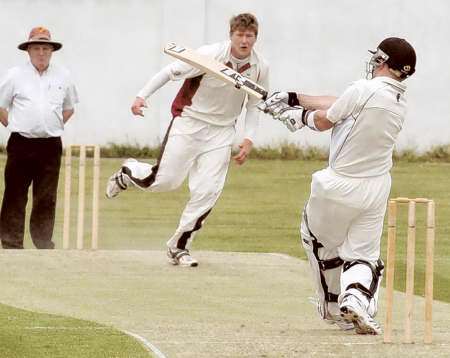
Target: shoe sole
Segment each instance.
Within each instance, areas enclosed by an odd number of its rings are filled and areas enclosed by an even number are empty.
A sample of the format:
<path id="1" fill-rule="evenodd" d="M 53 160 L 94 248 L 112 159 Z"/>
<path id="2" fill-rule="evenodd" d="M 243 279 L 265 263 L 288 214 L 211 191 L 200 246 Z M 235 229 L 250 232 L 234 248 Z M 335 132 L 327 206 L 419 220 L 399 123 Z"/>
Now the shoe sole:
<path id="1" fill-rule="evenodd" d="M 196 261 L 195 263 L 187 264 L 179 264 L 180 266 L 185 267 L 197 267 L 198 265 L 198 264 Z"/>
<path id="2" fill-rule="evenodd" d="M 343 306 L 345 307 L 341 307 L 341 316 L 344 320 L 348 322 L 352 322 L 355 326 L 356 332 L 358 334 L 362 334 L 377 335 L 381 333 L 381 330 L 377 330 L 371 326 L 366 323 L 362 317 L 357 312 L 350 308 Z"/>

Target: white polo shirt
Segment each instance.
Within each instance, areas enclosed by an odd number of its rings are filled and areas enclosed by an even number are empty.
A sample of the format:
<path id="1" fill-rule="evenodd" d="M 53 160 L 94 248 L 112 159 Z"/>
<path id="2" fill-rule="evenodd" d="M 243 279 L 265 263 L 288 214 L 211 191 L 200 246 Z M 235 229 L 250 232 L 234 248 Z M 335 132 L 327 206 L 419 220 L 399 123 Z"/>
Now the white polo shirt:
<path id="1" fill-rule="evenodd" d="M 23 65 L 11 68 L 0 80 L 0 107 L 8 110 L 8 129 L 12 132 L 17 132 L 28 138 L 37 138 L 58 137 L 62 135 L 64 128 L 62 111 L 73 109 L 75 103 L 78 103 L 78 95 L 69 72 L 65 68 L 52 64 L 40 75 L 36 68 L 29 62 Z"/>
<path id="2" fill-rule="evenodd" d="M 175 61 L 160 71 L 166 73 L 171 81 L 186 80 L 181 90 L 175 100 L 172 108 L 173 116 L 188 117 L 219 126 L 234 126 L 238 117 L 241 113 L 247 96 L 246 92 L 237 89 L 232 85 L 214 77 L 181 61 Z M 202 46 L 196 50 L 200 53 L 209 56 L 222 63 L 231 65 L 235 71 L 240 71 L 246 77 L 259 84 L 268 90 L 269 86 L 268 80 L 269 70 L 266 62 L 253 48 L 248 60 L 248 65 L 240 63 L 240 68 L 236 68 L 236 62 L 231 55 L 231 41 L 225 41 L 220 43 Z M 250 95 L 246 104 L 245 131 L 245 137 L 253 140 L 257 129 L 259 112 L 256 106 L 259 100 Z M 139 97 L 146 98 L 153 92 L 148 90 L 154 87 L 146 85 L 138 94 Z"/>
<path id="3" fill-rule="evenodd" d="M 406 86 L 400 82 L 388 77 L 376 77 L 370 80 L 359 80 L 352 84 L 327 111 L 327 117 L 331 122 L 336 123 L 333 128 L 330 147 L 329 166 L 339 174 L 352 177 L 369 177 L 382 175 L 388 172 L 392 166 L 392 155 L 395 143 L 404 121 L 406 112 L 406 100 L 404 94 Z"/>

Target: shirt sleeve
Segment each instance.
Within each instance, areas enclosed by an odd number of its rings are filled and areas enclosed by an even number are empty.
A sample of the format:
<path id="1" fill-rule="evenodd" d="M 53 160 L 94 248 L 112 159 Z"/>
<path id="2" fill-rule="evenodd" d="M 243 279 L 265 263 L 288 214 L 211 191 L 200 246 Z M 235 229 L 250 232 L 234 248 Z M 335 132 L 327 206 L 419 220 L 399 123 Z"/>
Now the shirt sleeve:
<path id="1" fill-rule="evenodd" d="M 0 108 L 9 109 L 12 103 L 14 95 L 14 86 L 13 77 L 11 71 L 8 71 L 5 75 L 0 78 Z"/>
<path id="2" fill-rule="evenodd" d="M 204 73 L 204 72 L 180 60 L 177 60 L 166 67 L 166 70 L 167 68 L 169 74 L 170 80 L 175 81 L 182 80 L 195 77 L 200 75 Z"/>
<path id="3" fill-rule="evenodd" d="M 245 120 L 244 138 L 251 140 L 253 142 L 257 132 L 259 121 L 258 121 L 260 113 L 261 112 L 257 109 L 257 105 L 261 100 L 253 96 L 248 95 L 248 99 L 246 107 L 247 110 Z M 259 76 L 257 83 L 261 85 L 267 92 L 269 89 L 269 68 L 266 63 L 262 63 Z"/>
<path id="4" fill-rule="evenodd" d="M 159 89 L 165 85 L 170 79 L 170 76 L 168 67 L 165 67 L 160 71 L 153 76 L 139 92 L 136 96 L 141 98 L 146 99 L 149 97 Z"/>
<path id="5" fill-rule="evenodd" d="M 201 71 L 194 68 L 188 64 L 178 60 L 165 67 L 153 76 L 138 93 L 137 96 L 146 99 L 166 84 L 169 80 L 176 81 L 188 78 L 194 77 L 202 73 Z"/>
<path id="6" fill-rule="evenodd" d="M 204 74 L 204 71 L 196 68 L 180 60 L 176 60 L 165 67 L 153 76 L 139 92 L 136 96 L 146 99 L 162 87 L 169 81 L 177 81 L 195 77 Z M 214 57 L 218 51 L 218 44 L 213 45 L 206 45 L 199 48 L 195 51 L 202 54 Z"/>
<path id="7" fill-rule="evenodd" d="M 75 103 L 79 103 L 79 99 L 77 90 L 75 86 L 72 81 L 69 81 L 69 84 L 66 91 L 66 94 L 63 101 L 63 110 L 69 110 L 74 109 Z"/>
<path id="8" fill-rule="evenodd" d="M 327 111 L 327 118 L 330 122 L 335 123 L 347 118 L 352 114 L 356 107 L 361 96 L 361 92 L 358 85 L 358 82 L 355 82 L 344 91 L 344 92 L 334 103 Z"/>

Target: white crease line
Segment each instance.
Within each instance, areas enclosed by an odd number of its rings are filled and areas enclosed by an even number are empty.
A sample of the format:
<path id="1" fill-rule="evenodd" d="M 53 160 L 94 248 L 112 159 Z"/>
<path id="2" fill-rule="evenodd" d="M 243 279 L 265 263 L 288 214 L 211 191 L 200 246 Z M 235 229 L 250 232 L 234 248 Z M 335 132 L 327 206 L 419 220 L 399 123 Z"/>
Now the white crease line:
<path id="1" fill-rule="evenodd" d="M 342 345 L 351 347 L 349 346 L 379 345 L 384 343 L 378 339 L 377 341 L 367 342 L 317 342 L 313 345 L 320 346 L 338 346 Z M 245 345 L 254 344 L 255 341 L 262 344 L 269 344 L 273 342 L 273 340 L 257 340 L 258 337 L 256 335 L 255 339 L 246 341 L 237 341 L 227 340 L 226 343 L 236 345 L 241 344 Z M 197 344 L 202 345 L 222 345 L 226 342 L 223 341 L 205 340 L 203 341 L 196 341 Z M 176 341 L 172 340 L 168 341 L 159 340 L 158 342 L 161 342 L 174 345 L 185 345 L 190 343 L 187 341 Z M 445 342 L 440 342 L 438 343 L 434 342 L 428 346 L 431 348 L 434 346 L 443 346 L 445 347 L 450 346 L 450 344 Z M 283 341 L 288 344 L 296 343 L 299 341 L 293 338 L 288 340 L 286 339 Z M 398 346 L 404 344 L 399 341 L 388 344 L 385 346 Z M 287 338 L 282 336 L 274 336 L 274 338 Z M 417 344 L 421 344 L 423 342 L 417 341 L 415 343 L 417 348 Z M 418 347 L 422 347 L 427 346 L 422 344 Z M 414 343 L 409 346 L 414 348 Z"/>
<path id="2" fill-rule="evenodd" d="M 129 331 L 124 330 L 123 332 L 133 337 L 139 341 L 149 350 L 153 353 L 159 358 L 166 358 L 166 357 L 159 349 L 146 339 L 143 337 L 139 335 Z"/>
<path id="3" fill-rule="evenodd" d="M 33 327 L 24 327 L 24 329 L 29 330 L 107 330 L 111 328 L 107 327 L 74 327 L 54 326 L 35 326 Z"/>
<path id="4" fill-rule="evenodd" d="M 291 256 L 287 254 L 281 253 L 272 253 L 268 252 L 270 253 L 264 253 L 266 254 L 277 257 L 287 260 L 298 260 L 305 261 L 298 257 Z"/>
<path id="5" fill-rule="evenodd" d="M 416 348 L 417 348 L 417 344 L 421 344 L 420 345 L 419 347 L 423 347 L 430 346 L 428 347 L 439 346 L 449 346 L 449 344 L 444 342 L 440 343 L 436 343 L 434 342 L 430 344 L 422 344 L 424 343 L 420 341 L 416 341 L 411 344 L 406 344 L 402 343 L 399 341 L 400 342 L 396 342 L 385 344 L 388 346 L 395 346 L 404 345 L 404 347 L 414 347 L 414 344 L 416 344 Z M 346 342 L 344 343 L 338 343 L 345 346 L 362 345 L 379 345 L 380 343 L 381 342 L 354 342 L 352 343 Z M 331 343 L 329 344 L 333 344 L 335 343 Z M 381 343 L 384 344 L 382 341 Z"/>

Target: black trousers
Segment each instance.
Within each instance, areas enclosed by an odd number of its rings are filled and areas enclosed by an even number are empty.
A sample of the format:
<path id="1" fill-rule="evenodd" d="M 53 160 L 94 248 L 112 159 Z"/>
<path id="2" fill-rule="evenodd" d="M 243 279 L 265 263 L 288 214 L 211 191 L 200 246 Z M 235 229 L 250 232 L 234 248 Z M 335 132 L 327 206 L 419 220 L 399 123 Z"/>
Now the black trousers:
<path id="1" fill-rule="evenodd" d="M 29 187 L 32 183 L 32 210 L 30 220 L 30 235 L 35 246 L 39 249 L 54 249 L 52 238 L 55 219 L 55 211 L 62 150 L 62 145 L 60 137 L 44 138 L 26 138 L 17 133 L 12 133 L 7 143 L 7 160 L 4 173 L 5 187 L 0 216 L 0 236 L 3 249 L 23 249 L 25 215 Z"/>

